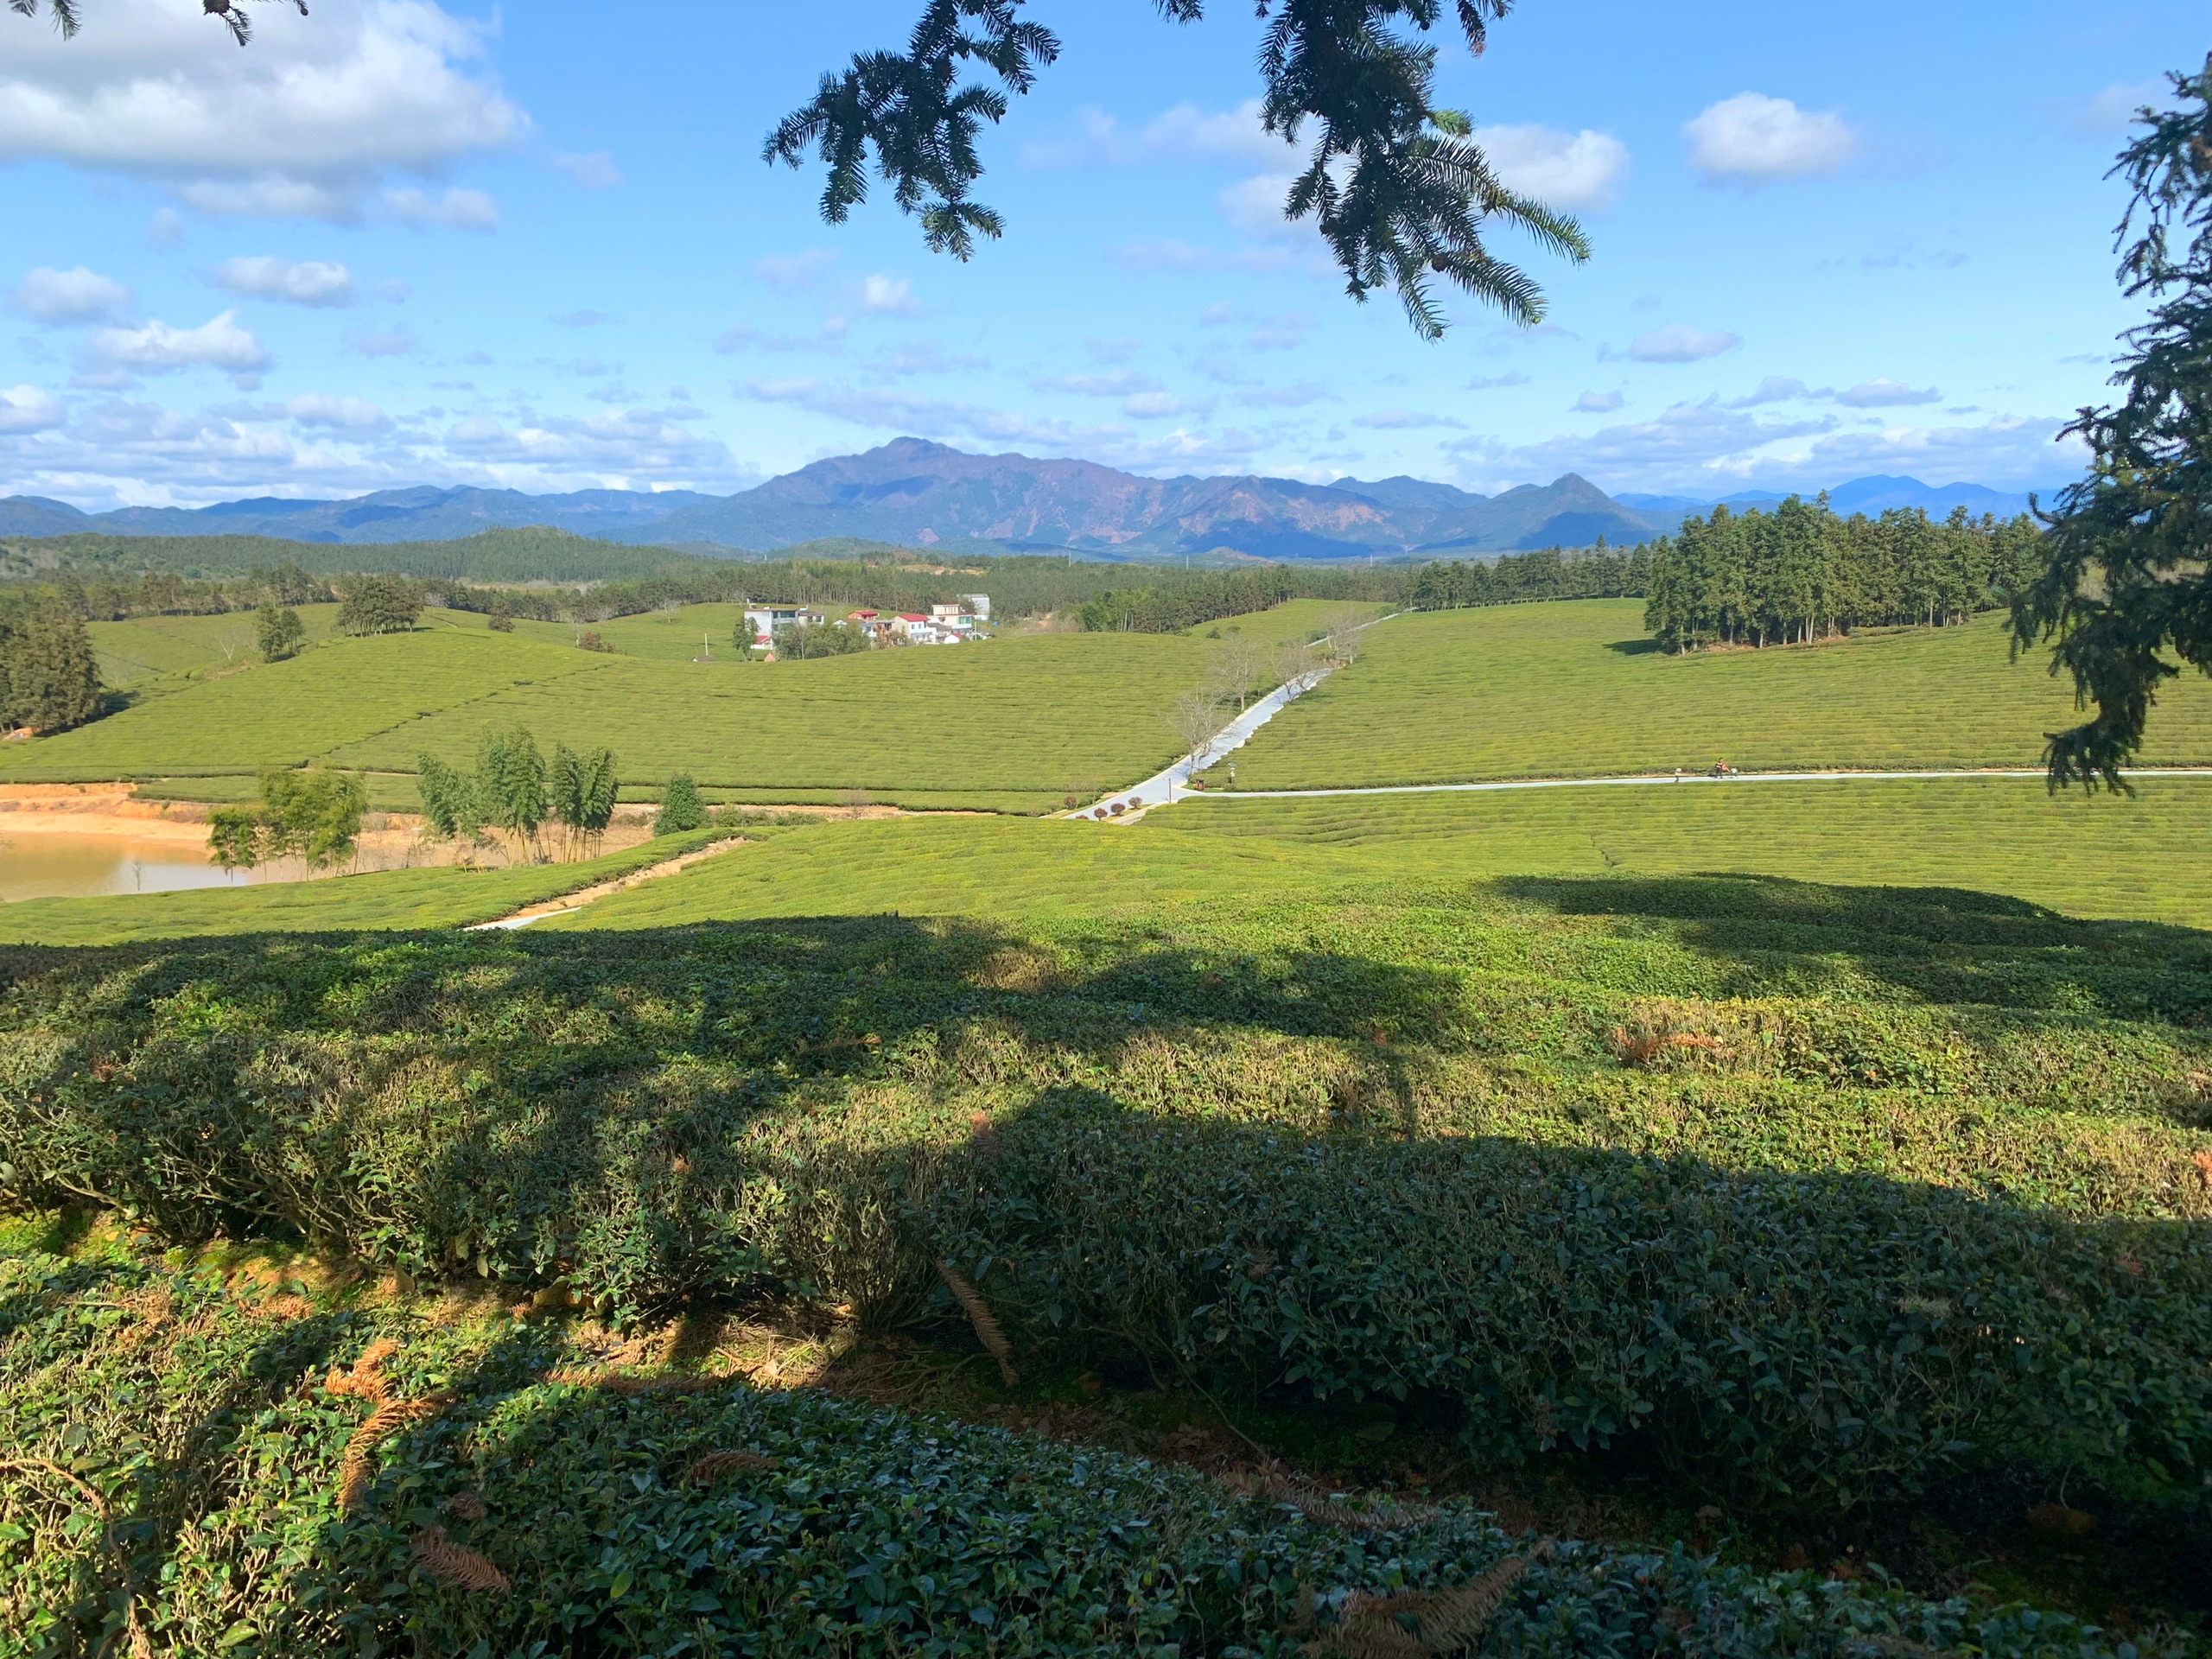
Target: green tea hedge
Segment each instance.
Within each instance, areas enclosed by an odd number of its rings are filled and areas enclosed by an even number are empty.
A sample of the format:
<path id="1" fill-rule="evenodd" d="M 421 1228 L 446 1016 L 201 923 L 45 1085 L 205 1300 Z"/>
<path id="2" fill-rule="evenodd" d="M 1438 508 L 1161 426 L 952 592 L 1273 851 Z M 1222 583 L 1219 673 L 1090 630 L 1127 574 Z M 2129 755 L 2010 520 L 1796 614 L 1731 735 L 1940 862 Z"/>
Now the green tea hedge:
<path id="1" fill-rule="evenodd" d="M 954 1261 L 1023 1344 L 1092 1363 L 1144 1357 L 1218 1389 L 1440 1398 L 1463 1415 L 1471 1448 L 1490 1459 L 1634 1439 L 1695 1483 L 1780 1499 L 1849 1503 L 1907 1494 L 1964 1461 L 2013 1461 L 2149 1501 L 2203 1505 L 2212 1488 L 2212 1243 L 2201 1163 L 2200 1034 L 2158 1018 L 2097 1015 L 2094 1001 L 2152 999 L 2163 969 L 2149 949 L 2084 965 L 2076 930 L 2012 918 L 2000 943 L 1828 938 L 1794 960 L 1756 923 L 1732 960 L 1755 1001 L 1703 999 L 1725 914 L 1672 932 L 1604 918 L 1541 928 L 1480 912 L 1397 911 L 1367 919 L 1183 917 L 1052 939 L 874 920 L 563 938 L 258 940 L 16 958 L 0 1013 L 0 1197 L 112 1207 L 181 1241 L 268 1228 L 378 1262 L 530 1285 L 559 1278 L 618 1319 L 696 1296 L 767 1288 L 855 1302 L 880 1321 L 955 1315 L 931 1264 Z M 1726 1068 L 1625 1063 L 1610 1033 L 1663 1014 L 1728 1051 Z M 2009 1001 L 1953 1008 L 1907 997 L 1912 962 L 1928 974 L 2005 968 Z M 2110 1061 L 2129 1103 L 2088 1109 L 2078 1080 Z M 1775 1055 L 1855 1056 L 1836 1077 Z M 1893 1001 L 1835 991 L 1847 968 Z M 1879 1039 L 1882 1083 L 1852 1081 Z"/>
<path id="2" fill-rule="evenodd" d="M 1552 1659 L 1655 1654 L 1870 1658 L 1957 1651 L 1994 1659 L 2135 1659 L 2136 1649 L 2066 1617 L 1923 1600 L 1881 1587 L 1723 1567 L 1707 1559 L 1509 1539 L 1476 1511 L 1374 1512 L 1370 1525 L 1327 1524 L 1174 1468 L 1011 1433 L 725 1382 L 612 1388 L 561 1328 L 430 1325 L 401 1309 L 331 1313 L 293 1296 L 246 1301 L 194 1272 L 29 1253 L 0 1261 L 0 1646 L 42 1658 L 113 1652 L 283 1656 L 395 1653 L 785 1656 L 1287 1655 L 1370 1652 L 1390 1612 L 1354 1598 L 1396 1598 L 1395 1651 L 1421 1631 L 1422 1595 L 1471 1586 L 1511 1558 L 1527 1568 L 1487 1580 L 1494 1610 L 1466 1622 L 1478 1651 Z M 363 1426 L 387 1414 L 354 1385 L 373 1370 L 404 1422 L 373 1440 Z M 351 1505 L 339 1497 L 352 1466 L 360 1471 Z"/>

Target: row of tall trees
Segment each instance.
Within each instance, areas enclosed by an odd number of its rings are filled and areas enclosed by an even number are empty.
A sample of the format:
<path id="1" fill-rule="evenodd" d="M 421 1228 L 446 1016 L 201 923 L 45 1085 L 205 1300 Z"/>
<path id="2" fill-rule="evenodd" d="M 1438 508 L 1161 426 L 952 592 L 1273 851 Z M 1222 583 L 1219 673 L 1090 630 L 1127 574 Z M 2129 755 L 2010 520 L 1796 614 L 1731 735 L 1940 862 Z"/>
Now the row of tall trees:
<path id="1" fill-rule="evenodd" d="M 304 768 L 266 767 L 259 773 L 259 804 L 217 808 L 211 816 L 208 845 L 212 860 L 224 869 L 249 868 L 289 856 L 301 857 L 311 874 L 353 861 L 367 804 L 366 786 L 359 774 L 317 766 Z"/>
<path id="2" fill-rule="evenodd" d="M 502 836 L 513 861 L 537 861 L 556 855 L 543 838 L 549 827 L 559 832 L 558 856 L 569 859 L 594 852 L 612 818 L 617 795 L 616 764 L 611 751 L 602 747 L 581 754 L 556 741 L 550 764 L 530 731 L 519 727 L 505 733 L 486 731 L 480 736 L 474 769 L 462 772 L 427 752 L 418 758 L 418 783 L 427 827 L 434 839 L 461 841 L 486 848 Z"/>
<path id="3" fill-rule="evenodd" d="M 65 730 L 92 720 L 104 711 L 105 700 L 92 646 L 84 620 L 48 601 L 0 601 L 0 731 L 28 728 L 41 734 Z"/>
<path id="4" fill-rule="evenodd" d="M 1962 507 L 1938 524 L 1919 510 L 1892 509 L 1874 518 L 1837 516 L 1823 495 L 1811 502 L 1792 496 L 1770 512 L 1732 512 L 1724 505 L 1685 521 L 1678 535 L 1653 543 L 1649 555 L 1646 626 L 1670 652 L 1721 644 L 1758 646 L 1807 642 L 1865 625 L 1951 625 L 1979 612 L 2001 608 L 2044 567 L 2041 534 L 2025 514 L 2002 524 L 1990 516 L 1971 521 Z"/>
<path id="5" fill-rule="evenodd" d="M 1644 596 L 1649 575 L 1651 552 L 1648 545 L 1609 550 L 1601 537 L 1592 550 L 1571 552 L 1557 548 L 1503 556 L 1493 561 L 1440 561 L 1420 567 L 1407 588 L 1406 601 L 1423 611 L 1553 600 Z"/>

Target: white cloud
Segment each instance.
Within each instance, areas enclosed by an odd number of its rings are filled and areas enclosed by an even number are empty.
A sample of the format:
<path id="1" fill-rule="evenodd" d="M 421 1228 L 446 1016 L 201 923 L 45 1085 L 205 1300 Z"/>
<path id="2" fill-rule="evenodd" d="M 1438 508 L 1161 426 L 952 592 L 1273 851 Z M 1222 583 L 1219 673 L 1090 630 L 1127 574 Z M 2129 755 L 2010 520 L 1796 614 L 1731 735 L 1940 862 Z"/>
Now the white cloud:
<path id="1" fill-rule="evenodd" d="M 790 256 L 766 256 L 754 262 L 753 271 L 766 284 L 778 291 L 789 294 L 808 291 L 822 286 L 838 257 L 834 251 L 817 249 Z"/>
<path id="2" fill-rule="evenodd" d="M 1180 162 L 1198 156 L 1281 168 L 1296 152 L 1284 139 L 1268 134 L 1262 125 L 1260 99 L 1252 99 L 1227 111 L 1207 111 L 1187 101 L 1176 105 L 1134 130 L 1096 107 L 1084 108 L 1075 118 L 1076 131 L 1058 140 L 1024 146 L 1020 155 L 1023 165 L 1037 168 Z"/>
<path id="3" fill-rule="evenodd" d="M 410 187 L 385 189 L 379 199 L 384 210 L 399 221 L 421 227 L 489 232 L 499 229 L 499 211 L 491 197 L 477 190 L 450 188 L 436 197 Z"/>
<path id="4" fill-rule="evenodd" d="M 580 186 L 589 190 L 603 190 L 620 186 L 625 181 L 608 152 L 602 150 L 582 154 L 556 153 L 550 158 L 554 166 L 570 175 Z"/>
<path id="5" fill-rule="evenodd" d="M 370 358 L 395 357 L 410 354 L 418 349 L 421 342 L 414 334 L 404 328 L 380 330 L 362 328 L 349 331 L 345 337 L 346 349 L 355 354 Z"/>
<path id="6" fill-rule="evenodd" d="M 234 295 L 312 308 L 342 308 L 353 306 L 358 299 L 353 274 L 344 264 L 316 261 L 289 262 L 264 255 L 229 258 L 212 273 L 212 282 Z"/>
<path id="7" fill-rule="evenodd" d="M 1210 399 L 1190 400 L 1166 391 L 1146 391 L 1125 397 L 1121 405 L 1122 414 L 1130 419 L 1148 420 L 1210 415 L 1216 404 Z"/>
<path id="8" fill-rule="evenodd" d="M 229 374 L 237 384 L 251 389 L 274 360 L 252 333 L 237 324 L 235 311 L 226 310 L 194 329 L 177 329 L 156 319 L 139 327 L 107 327 L 96 332 L 89 343 L 88 359 L 97 367 L 137 373 L 161 373 L 195 367 L 212 367 Z"/>
<path id="9" fill-rule="evenodd" d="M 1154 377 L 1134 371 L 1120 371 L 1103 374 L 1068 374 L 1033 378 L 1028 383 L 1033 391 L 1102 397 L 1123 397 L 1160 391 L 1162 385 Z"/>
<path id="10" fill-rule="evenodd" d="M 113 321 L 129 311 L 134 299 L 130 289 L 120 283 L 79 266 L 65 271 L 41 266 L 29 270 L 9 297 L 9 308 L 41 323 L 60 326 Z"/>
<path id="11" fill-rule="evenodd" d="M 1579 412 L 1610 413 L 1619 410 L 1625 402 L 1624 395 L 1618 391 L 1586 391 L 1580 395 L 1573 407 Z"/>
<path id="12" fill-rule="evenodd" d="M 868 315 L 907 316 L 918 315 L 923 308 L 912 293 L 909 279 L 874 273 L 864 279 L 853 296 L 860 310 Z"/>
<path id="13" fill-rule="evenodd" d="M 2154 107 L 2167 105 L 2171 97 L 2171 86 L 2163 75 L 2139 81 L 2111 83 L 2083 102 L 2075 119 L 2075 124 L 2082 133 L 2102 135 L 2124 130 L 2132 124 L 2138 111 L 2146 105 Z"/>
<path id="14" fill-rule="evenodd" d="M 1395 408 L 1377 410 L 1354 417 L 1351 422 L 1353 426 L 1387 430 L 1405 430 L 1432 428 L 1464 429 L 1465 423 L 1451 416 L 1426 411 Z"/>
<path id="15" fill-rule="evenodd" d="M 1296 256 L 1283 248 L 1256 248 L 1227 251 L 1202 248 L 1175 239 L 1131 245 L 1117 251 L 1112 257 L 1123 269 L 1136 273 L 1236 271 L 1252 274 L 1283 271 L 1295 263 Z M 1280 196 L 1275 203 L 1275 221 L 1280 221 Z"/>
<path id="16" fill-rule="evenodd" d="M 1930 404 L 1941 401 L 1941 391 L 1934 388 L 1917 390 L 1885 376 L 1834 393 L 1836 403 L 1855 408 L 1875 408 Z"/>
<path id="17" fill-rule="evenodd" d="M 1484 149 L 1500 180 L 1512 189 L 1560 209 L 1599 209 L 1612 204 L 1626 175 L 1630 159 L 1627 147 L 1612 135 L 1586 129 L 1573 133 L 1539 125 L 1500 125 L 1476 129 L 1473 138 Z"/>
<path id="18" fill-rule="evenodd" d="M 1624 355 L 1634 360 L 1652 363 L 1688 363 L 1722 354 L 1740 344 L 1739 336 L 1731 332 L 1702 330 L 1678 322 L 1641 334 L 1631 341 Z"/>
<path id="19" fill-rule="evenodd" d="M 588 328 L 612 323 L 618 320 L 611 314 L 594 308 L 582 308 L 551 316 L 549 321 L 557 326 L 572 328 Z"/>
<path id="20" fill-rule="evenodd" d="M 1837 111 L 1802 111 L 1791 100 L 1747 92 L 1710 105 L 1685 125 L 1684 132 L 1691 142 L 1690 166 L 1710 182 L 1735 183 L 1748 190 L 1780 181 L 1832 175 L 1862 149 L 1861 141 Z"/>
<path id="21" fill-rule="evenodd" d="M 1232 400 L 1238 404 L 1256 408 L 1282 408 L 1300 407 L 1327 400 L 1332 396 L 1325 385 L 1313 381 L 1280 386 L 1250 386 L 1238 391 Z"/>
<path id="22" fill-rule="evenodd" d="M 0 159 L 43 159 L 162 183 L 201 211 L 357 219 L 378 188 L 394 174 L 435 177 L 467 156 L 512 145 L 528 129 L 528 119 L 487 75 L 469 69 L 480 48 L 480 29 L 427 0 L 321 0 L 310 25 L 264 28 L 248 52 L 171 0 L 105 0 L 98 22 L 66 43 L 51 29 L 13 30 L 0 79 Z"/>
<path id="23" fill-rule="evenodd" d="M 64 411 L 59 400 L 39 388 L 24 384 L 10 390 L 0 389 L 0 435 L 20 435 L 59 428 L 64 422 Z"/>
<path id="24" fill-rule="evenodd" d="M 284 416 L 305 427 L 334 429 L 352 431 L 379 430 L 392 424 L 389 417 L 377 404 L 358 397 L 311 394 L 291 398 L 282 406 Z"/>
<path id="25" fill-rule="evenodd" d="M 1503 375 L 1496 376 L 1476 377 L 1467 383 L 1467 390 L 1477 391 L 1516 386 L 1529 384 L 1529 377 L 1523 372 L 1511 372 Z"/>
<path id="26" fill-rule="evenodd" d="M 1768 376 L 1764 378 L 1751 393 L 1730 402 L 1726 406 L 1731 408 L 1749 408 L 1781 402 L 1832 397 L 1834 393 L 1826 388 L 1816 391 L 1795 377 Z"/>

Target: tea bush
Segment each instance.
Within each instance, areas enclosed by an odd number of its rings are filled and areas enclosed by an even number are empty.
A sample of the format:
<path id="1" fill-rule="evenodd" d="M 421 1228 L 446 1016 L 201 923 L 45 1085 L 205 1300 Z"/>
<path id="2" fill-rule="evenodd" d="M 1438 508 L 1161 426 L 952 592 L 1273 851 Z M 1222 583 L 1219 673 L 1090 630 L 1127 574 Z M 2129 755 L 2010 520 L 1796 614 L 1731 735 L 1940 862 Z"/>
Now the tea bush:
<path id="1" fill-rule="evenodd" d="M 1695 1653 L 1752 1659 L 1967 1652 L 1993 1659 L 2136 1659 L 2137 1649 L 2067 1617 L 1921 1599 L 1883 1586 L 1759 1573 L 1694 1556 L 1510 1539 L 1473 1510 L 1370 1511 L 1366 1524 L 1331 1523 L 1144 1460 L 804 1394 L 768 1394 L 713 1376 L 611 1371 L 588 1327 L 426 1319 L 427 1306 L 319 1306 L 296 1293 L 236 1294 L 187 1261 L 162 1268 L 115 1248 L 70 1258 L 29 1250 L 0 1255 L 0 1644 L 41 1658 L 108 1652 L 300 1656 L 392 1652 L 892 1656 L 1236 1655 L 1350 1652 L 1365 1597 L 1402 1597 L 1468 1586 L 1509 1558 L 1528 1562 L 1475 1631 L 1482 1652 L 1550 1656 Z"/>
<path id="2" fill-rule="evenodd" d="M 880 918 L 617 934 L 238 940 L 0 957 L 0 1195 L 111 1206 L 180 1241 L 266 1228 L 416 1272 L 571 1285 L 618 1320 L 695 1295 L 768 1287 L 853 1302 L 880 1322 L 950 1315 L 931 1262 L 955 1260 L 1023 1343 L 1095 1363 L 1145 1357 L 1219 1389 L 1442 1399 L 1485 1459 L 1626 1440 L 1649 1446 L 1694 1483 L 1787 1501 L 1847 1504 L 1909 1493 L 1961 1463 L 1993 1459 L 2088 1478 L 2140 1499 L 2203 1505 L 2212 1466 L 2212 1154 L 2196 935 L 2075 925 L 2026 910 L 1739 882 L 1534 884 L 1456 904 L 1185 908 L 1018 931 Z"/>

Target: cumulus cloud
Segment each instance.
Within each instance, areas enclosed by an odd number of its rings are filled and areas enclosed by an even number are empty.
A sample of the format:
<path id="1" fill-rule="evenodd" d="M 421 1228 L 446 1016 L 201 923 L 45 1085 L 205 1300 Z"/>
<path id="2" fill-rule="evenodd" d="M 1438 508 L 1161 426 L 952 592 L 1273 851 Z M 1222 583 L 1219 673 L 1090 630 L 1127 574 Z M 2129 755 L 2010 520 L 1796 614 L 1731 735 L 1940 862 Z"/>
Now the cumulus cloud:
<path id="1" fill-rule="evenodd" d="M 620 186 L 625 181 L 608 152 L 602 150 L 582 154 L 556 153 L 550 158 L 554 166 L 569 175 L 577 184 L 588 190 L 603 190 Z"/>
<path id="2" fill-rule="evenodd" d="M 1618 391 L 1584 391 L 1578 398 L 1573 407 L 1577 412 L 1610 413 L 1619 410 L 1625 402 L 1624 395 Z"/>
<path id="3" fill-rule="evenodd" d="M 1125 397 L 1121 405 L 1122 413 L 1130 419 L 1146 420 L 1209 416 L 1216 406 L 1212 399 L 1191 400 L 1166 391 L 1148 391 Z"/>
<path id="4" fill-rule="evenodd" d="M 289 262 L 267 255 L 229 258 L 210 274 L 214 284 L 235 295 L 310 308 L 345 308 L 356 304 L 358 297 L 353 276 L 344 264 L 316 261 Z"/>
<path id="5" fill-rule="evenodd" d="M 252 332 L 238 325 L 236 311 L 226 310 L 194 329 L 178 329 L 156 319 L 139 327 L 106 327 L 95 332 L 88 344 L 87 359 L 95 367 L 132 373 L 162 373 L 196 367 L 211 367 L 229 374 L 236 384 L 251 390 L 274 360 Z"/>
<path id="6" fill-rule="evenodd" d="M 245 53 L 195 13 L 164 0 L 106 0 L 99 26 L 65 43 L 54 30 L 16 31 L 0 75 L 0 159 L 44 160 L 164 184 L 201 211 L 357 219 L 392 175 L 436 177 L 465 157 L 513 144 L 528 129 L 528 118 L 474 62 L 480 49 L 479 29 L 428 0 L 324 0 L 310 25 L 264 28 Z M 386 207 L 404 216 L 405 204 L 387 200 Z"/>
<path id="7" fill-rule="evenodd" d="M 1834 393 L 1835 402 L 1853 408 L 1875 408 L 1931 404 L 1941 401 L 1941 391 L 1934 388 L 1918 390 L 1884 376 Z"/>
<path id="8" fill-rule="evenodd" d="M 1633 360 L 1649 363 L 1686 363 L 1717 356 L 1734 348 L 1741 341 L 1737 334 L 1725 331 L 1702 330 L 1678 322 L 1648 332 L 1633 339 L 1624 354 Z"/>
<path id="9" fill-rule="evenodd" d="M 1832 175 L 1863 149 L 1861 140 L 1836 111 L 1803 111 L 1791 100 L 1747 91 L 1709 106 L 1685 125 L 1684 131 L 1691 144 L 1690 166 L 1709 182 L 1737 184 L 1748 191 L 1782 181 Z"/>
<path id="10" fill-rule="evenodd" d="M 0 435 L 20 435 L 58 428 L 63 423 L 64 411 L 59 400 L 40 388 L 24 384 L 11 389 L 0 389 Z"/>
<path id="11" fill-rule="evenodd" d="M 1476 129 L 1474 138 L 1485 152 L 1501 181 L 1514 190 L 1562 209 L 1602 209 L 1615 201 L 1627 174 L 1630 157 L 1626 146 L 1612 135 L 1586 129 L 1573 133 L 1539 125 L 1498 125 Z"/>
<path id="12" fill-rule="evenodd" d="M 114 321 L 128 312 L 134 302 L 131 290 L 120 283 L 80 266 L 65 271 L 42 266 L 30 270 L 9 296 L 9 308 L 36 321 L 54 327 Z"/>

